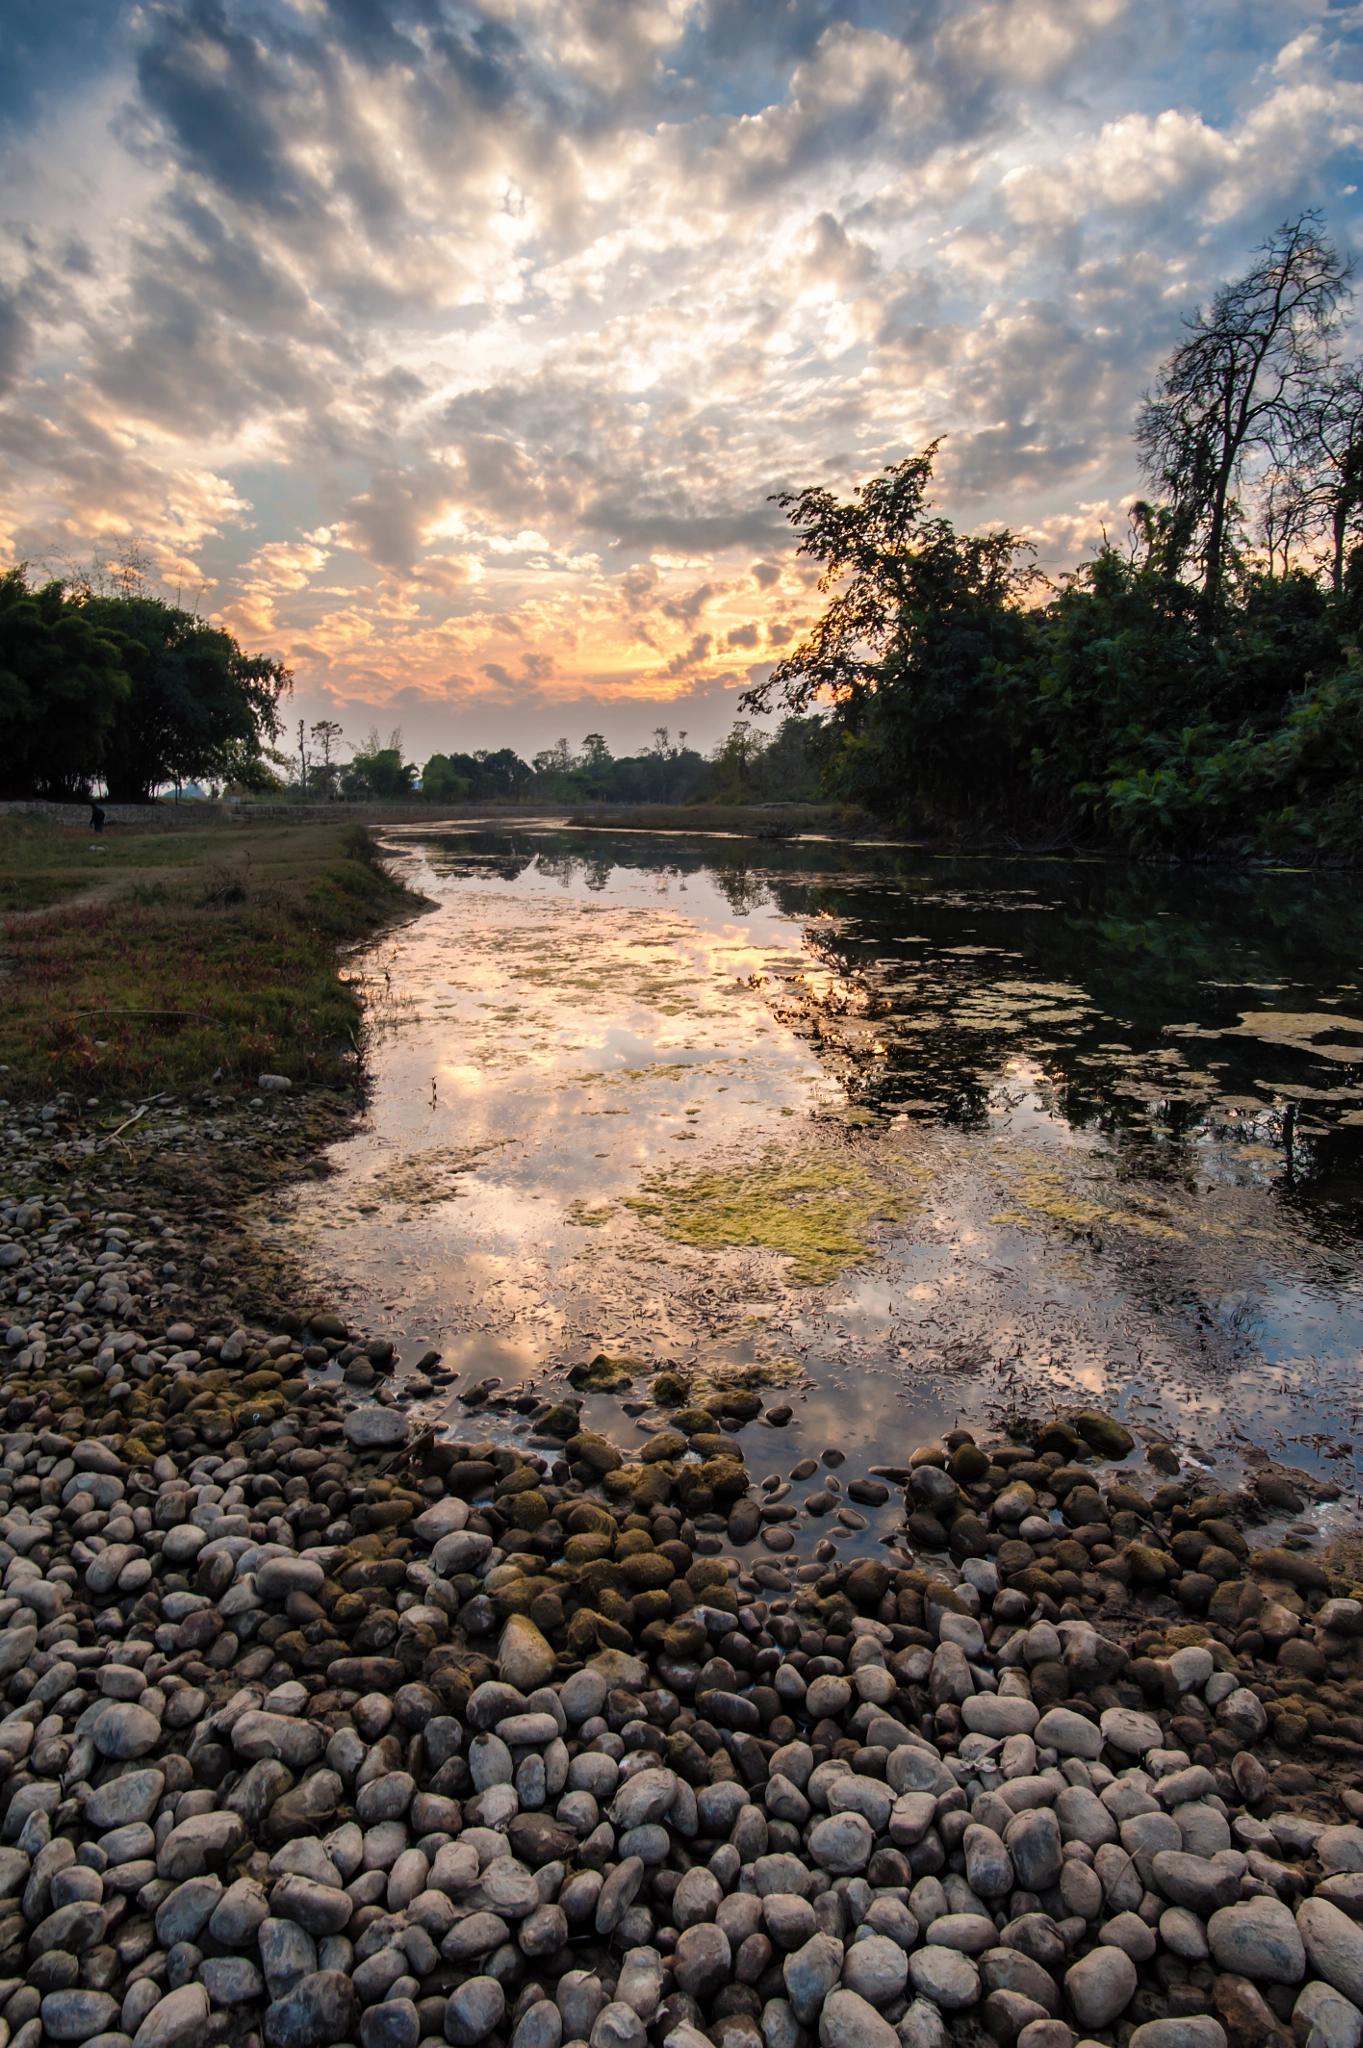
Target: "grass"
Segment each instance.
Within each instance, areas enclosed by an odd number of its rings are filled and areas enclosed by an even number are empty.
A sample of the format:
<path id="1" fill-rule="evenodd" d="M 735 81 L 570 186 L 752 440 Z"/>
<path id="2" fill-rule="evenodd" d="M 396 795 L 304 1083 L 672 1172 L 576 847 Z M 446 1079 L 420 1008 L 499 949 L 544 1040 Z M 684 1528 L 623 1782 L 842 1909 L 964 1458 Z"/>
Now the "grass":
<path id="1" fill-rule="evenodd" d="M 111 833 L 97 854 L 89 833 L 27 818 L 0 820 L 0 918 L 0 1086 L 11 1099 L 73 1091 L 83 1097 L 143 1096 L 215 1083 L 225 1093 L 252 1092 L 261 1070 L 334 1086 L 355 1083 L 362 1021 L 359 1000 L 339 975 L 341 949 L 369 934 L 412 901 L 385 871 L 366 828 L 350 823 L 208 823 L 196 830 L 140 828 Z"/>

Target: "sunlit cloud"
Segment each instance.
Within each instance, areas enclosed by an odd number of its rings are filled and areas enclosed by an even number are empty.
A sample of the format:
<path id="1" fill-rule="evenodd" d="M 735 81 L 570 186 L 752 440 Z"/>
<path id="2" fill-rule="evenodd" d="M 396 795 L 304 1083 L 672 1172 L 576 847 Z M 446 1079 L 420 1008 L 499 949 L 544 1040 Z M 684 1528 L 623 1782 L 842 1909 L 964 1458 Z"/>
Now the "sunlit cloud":
<path id="1" fill-rule="evenodd" d="M 638 736 L 667 711 L 710 743 L 732 717 L 738 692 L 807 629 L 819 600 L 773 495 L 811 481 L 838 490 L 939 435 L 943 502 L 962 521 L 1010 523 L 1056 576 L 1123 521 L 1137 481 L 1128 431 L 1135 403 L 1186 312 L 1286 212 L 1318 203 L 1341 242 L 1354 242 L 1363 118 L 1361 9 L 1310 0 L 1132 8 L 1127 0 L 987 0 L 909 10 L 877 0 L 530 0 L 378 0 L 361 10 L 326 0 L 158 0 L 89 31 L 78 64 L 62 65 L 57 9 L 42 98 L 17 78 L 7 101 L 7 200 L 0 232 L 0 551 L 58 573 L 135 548 L 154 579 L 292 665 L 301 708 L 365 725 L 393 713 L 416 748 L 511 741 L 530 753 L 578 716 Z"/>

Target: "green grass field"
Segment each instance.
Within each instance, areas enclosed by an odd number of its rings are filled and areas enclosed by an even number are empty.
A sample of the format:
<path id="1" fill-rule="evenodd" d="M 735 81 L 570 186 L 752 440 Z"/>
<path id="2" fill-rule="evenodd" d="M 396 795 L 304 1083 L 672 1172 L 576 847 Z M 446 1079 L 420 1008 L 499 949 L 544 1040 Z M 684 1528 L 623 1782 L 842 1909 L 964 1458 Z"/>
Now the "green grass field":
<path id="1" fill-rule="evenodd" d="M 339 1087 L 355 1084 L 362 1022 L 359 999 L 339 976 L 340 951 L 416 904 L 385 872 L 367 829 L 352 822 L 209 823 L 198 829 L 111 828 L 104 840 L 38 819 L 0 817 L 0 1066 L 0 1091 L 16 1100 L 68 1090 L 84 1096 L 138 1096 L 215 1084 L 223 1093 L 252 1092 L 260 1070 Z"/>

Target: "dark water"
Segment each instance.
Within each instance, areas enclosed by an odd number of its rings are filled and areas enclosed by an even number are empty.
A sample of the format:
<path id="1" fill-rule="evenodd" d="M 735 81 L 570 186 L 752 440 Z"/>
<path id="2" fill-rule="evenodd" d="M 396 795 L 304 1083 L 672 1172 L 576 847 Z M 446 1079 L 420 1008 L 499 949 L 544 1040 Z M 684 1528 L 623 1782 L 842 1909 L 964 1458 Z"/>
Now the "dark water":
<path id="1" fill-rule="evenodd" d="M 439 906 L 358 961 L 376 1016 L 371 1126 L 337 1154 L 342 1177 L 301 1200 L 283 1232 L 331 1270 L 339 1290 L 404 1332 L 404 1357 L 436 1343 L 466 1389 L 495 1378 L 482 1414 L 492 1435 L 528 1429 L 509 1401 L 527 1390 L 558 1392 L 567 1367 L 599 1352 L 632 1361 L 626 1399 L 593 1394 L 587 1411 L 623 1443 L 658 1426 L 647 1383 L 670 1360 L 710 1387 L 745 1379 L 795 1410 L 785 1431 L 751 1426 L 749 1464 L 778 1470 L 833 1441 L 862 1463 L 900 1461 L 929 1431 L 1082 1397 L 1101 1401 L 1228 1477 L 1249 1439 L 1353 1487 L 1363 1309 L 1357 1254 L 1363 1136 L 1363 905 L 1352 877 L 1211 874 L 1098 863 L 941 859 L 898 848 L 577 831 L 527 826 L 393 835 L 407 878 Z M 445 1412 L 448 1394 L 423 1398 L 422 1416 Z"/>

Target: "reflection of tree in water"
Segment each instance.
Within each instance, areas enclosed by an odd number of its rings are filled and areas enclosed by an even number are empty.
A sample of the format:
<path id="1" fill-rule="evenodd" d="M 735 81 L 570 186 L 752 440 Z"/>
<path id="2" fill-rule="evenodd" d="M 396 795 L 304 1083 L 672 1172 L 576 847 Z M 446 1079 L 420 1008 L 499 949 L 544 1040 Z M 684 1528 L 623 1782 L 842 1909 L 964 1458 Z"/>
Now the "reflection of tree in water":
<path id="1" fill-rule="evenodd" d="M 1352 984 L 1363 956 L 1363 901 L 1349 876 L 1161 868 L 1095 861 L 1007 861 L 824 842 L 741 843 L 638 834 L 549 832 L 468 834 L 436 841 L 441 871 L 516 878 L 528 864 L 563 881 L 580 870 L 589 889 L 605 890 L 614 872 L 708 878 L 738 917 L 768 905 L 803 927 L 811 964 L 838 986 L 822 1006 L 793 982 L 771 985 L 777 1008 L 819 1026 L 812 1043 L 857 1108 L 918 1110 L 964 1128 L 982 1128 L 1009 1061 L 1024 1054 L 1054 1112 L 1076 1126 L 1104 1133 L 1132 1174 L 1190 1180 L 1197 1166 L 1193 1137 L 1210 1121 L 1248 1141 L 1284 1145 L 1283 1196 L 1357 1215 L 1363 1208 L 1359 1129 L 1328 1128 L 1349 1102 L 1325 1104 L 1301 1094 L 1306 1078 L 1323 1091 L 1363 1081 L 1363 1070 L 1340 1063 L 1329 1072 L 1286 1046 L 1242 1037 L 1178 1039 L 1166 1027 L 1193 1023 L 1210 1030 L 1234 1026 L 1245 1011 L 1363 1004 Z M 1008 991 L 1010 984 L 1062 990 L 1029 1002 Z M 1226 1095 L 1261 1107 L 1218 1111 Z M 1284 1128 L 1284 1099 L 1301 1101 Z"/>
<path id="2" fill-rule="evenodd" d="M 715 884 L 736 914 L 746 915 L 770 902 L 773 898 L 769 876 L 753 874 L 746 864 L 740 863 L 716 867 L 713 874 Z"/>

